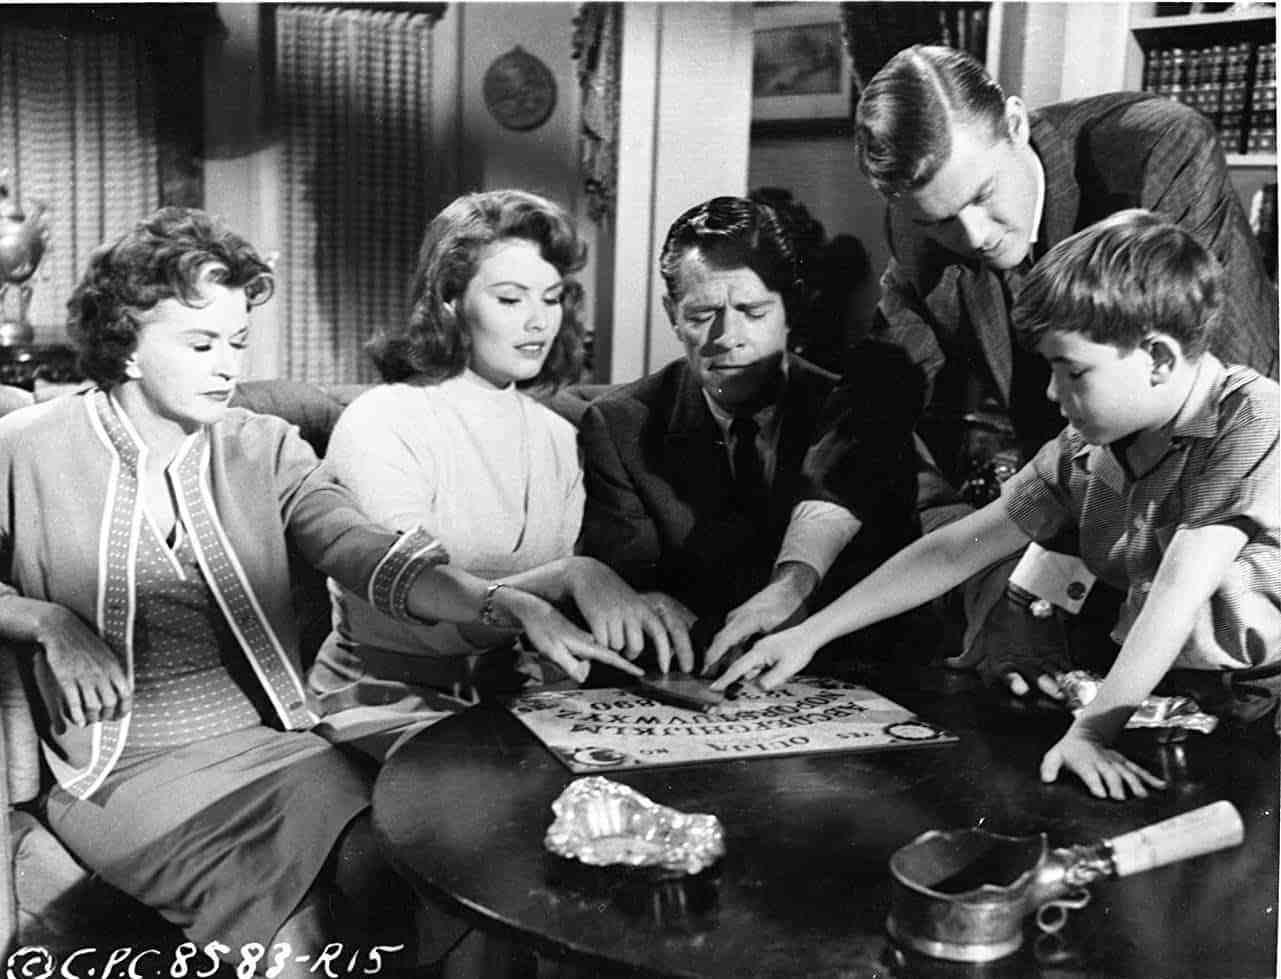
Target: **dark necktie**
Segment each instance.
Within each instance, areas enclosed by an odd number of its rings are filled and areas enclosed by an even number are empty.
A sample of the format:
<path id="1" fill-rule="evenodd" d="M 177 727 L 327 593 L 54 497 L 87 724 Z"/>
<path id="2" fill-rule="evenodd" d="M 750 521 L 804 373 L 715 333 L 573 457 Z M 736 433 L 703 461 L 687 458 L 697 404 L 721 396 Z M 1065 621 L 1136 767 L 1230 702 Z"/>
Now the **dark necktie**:
<path id="1" fill-rule="evenodd" d="M 1063 424 L 1057 408 L 1045 395 L 1049 377 L 1049 366 L 1039 355 L 1024 348 L 1013 331 L 1013 321 L 1011 317 L 1012 375 L 1010 394 L 1010 417 L 1021 443 L 1020 448 L 1026 458 L 1061 429 Z M 1009 292 L 1009 301 L 1011 308 L 1034 262 L 1030 253 L 1021 264 L 1005 273 L 1005 284 Z"/>
<path id="2" fill-rule="evenodd" d="M 734 417 L 730 427 L 730 433 L 734 441 L 733 458 L 735 485 L 739 496 L 745 505 L 752 506 L 758 505 L 764 500 L 766 488 L 763 461 L 757 449 L 756 440 L 759 429 L 754 417 Z"/>
<path id="3" fill-rule="evenodd" d="M 1031 271 L 1034 261 L 1030 252 L 1019 265 L 1005 271 L 1002 275 L 1007 294 L 1007 302 L 1011 305 L 1017 297 L 1025 279 Z"/>

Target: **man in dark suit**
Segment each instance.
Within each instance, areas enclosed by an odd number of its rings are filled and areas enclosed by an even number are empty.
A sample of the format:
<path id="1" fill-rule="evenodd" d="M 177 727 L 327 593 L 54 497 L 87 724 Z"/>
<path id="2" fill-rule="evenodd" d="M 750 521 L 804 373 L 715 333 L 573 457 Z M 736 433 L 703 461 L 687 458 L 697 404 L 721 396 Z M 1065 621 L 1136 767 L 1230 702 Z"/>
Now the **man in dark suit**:
<path id="1" fill-rule="evenodd" d="M 1225 362 L 1245 364 L 1277 377 L 1277 295 L 1234 189 L 1211 122 L 1192 109 L 1150 94 L 1116 93 L 1028 110 L 1019 97 L 1008 97 L 977 61 L 948 47 L 918 46 L 897 53 L 866 86 L 855 114 L 859 166 L 888 201 L 887 231 L 892 257 L 885 272 L 872 336 L 905 350 L 928 394 L 919 430 L 952 485 L 976 490 L 976 503 L 992 492 L 993 457 L 1010 473 L 1065 424 L 1045 395 L 1048 366 L 1012 341 L 1009 311 L 1023 271 L 1056 242 L 1116 211 L 1136 207 L 1154 210 L 1188 230 L 1213 252 L 1227 272 L 1227 305 L 1214 351 Z M 983 659 L 977 633 L 1003 592 L 1003 575 L 991 575 L 969 590 L 968 663 Z M 1045 644 L 1009 617 L 992 630 L 1007 648 Z M 1014 676 L 1012 688 L 1026 691 L 1026 682 Z M 927 529 L 936 521 L 921 513 Z"/>
<path id="2" fill-rule="evenodd" d="M 966 476 L 967 419 L 999 427 L 1007 421 L 1020 448 L 1033 451 L 1062 428 L 1063 421 L 1043 393 L 1049 376 L 1044 362 L 1013 344 L 1009 318 L 1012 294 L 1027 267 L 1056 243 L 1116 211 L 1136 207 L 1153 210 L 1191 232 L 1214 254 L 1228 273 L 1227 307 L 1214 351 L 1224 362 L 1246 364 L 1267 375 L 1277 377 L 1277 295 L 1237 195 L 1211 122 L 1191 108 L 1150 94 L 1116 93 L 1052 105 L 1030 113 L 1018 97 L 1007 97 L 977 61 L 951 48 L 919 46 L 900 52 L 868 83 L 855 114 L 859 165 L 890 204 L 887 227 L 891 253 L 873 334 L 905 349 L 931 391 L 921 430 L 944 471 L 958 479 Z"/>
<path id="3" fill-rule="evenodd" d="M 689 626 L 698 618 L 726 616 L 706 653 L 710 664 L 736 644 L 796 620 L 823 593 L 847 586 L 915 536 L 915 472 L 911 438 L 912 411 L 866 401 L 858 391 L 838 388 L 838 377 L 787 352 L 788 326 L 801 294 L 794 248 L 771 207 L 742 198 L 719 197 L 688 210 L 670 228 L 659 261 L 666 288 L 663 306 L 687 356 L 592 403 L 580 424 L 587 497 L 581 541 L 584 552 L 610 564 L 636 589 L 650 593 L 661 617 Z"/>

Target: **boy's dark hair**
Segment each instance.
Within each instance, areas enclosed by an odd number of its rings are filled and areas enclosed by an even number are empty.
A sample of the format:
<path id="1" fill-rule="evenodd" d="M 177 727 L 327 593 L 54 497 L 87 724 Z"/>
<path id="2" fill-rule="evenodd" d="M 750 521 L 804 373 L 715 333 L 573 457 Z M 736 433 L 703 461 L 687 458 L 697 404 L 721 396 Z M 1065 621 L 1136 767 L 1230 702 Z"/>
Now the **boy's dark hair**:
<path id="1" fill-rule="evenodd" d="M 739 197 L 722 196 L 710 199 L 687 210 L 670 227 L 660 254 L 659 266 L 668 296 L 675 301 L 680 299 L 680 266 L 687 252 L 697 250 L 713 266 L 730 269 L 745 267 L 755 272 L 767 288 L 782 295 L 789 325 L 803 315 L 804 292 L 796 247 L 775 210 L 766 204 Z"/>
<path id="2" fill-rule="evenodd" d="M 454 200 L 428 224 L 410 286 L 408 322 L 380 332 L 365 347 L 385 382 L 395 382 L 417 375 L 435 383 L 460 374 L 467 365 L 472 338 L 451 304 L 462 295 L 478 269 L 483 249 L 505 239 L 525 240 L 537 246 L 543 259 L 555 267 L 563 278 L 561 326 L 539 374 L 529 384 L 549 383 L 554 386 L 577 380 L 583 359 L 583 328 L 579 316 L 583 288 L 571 276 L 586 264 L 586 249 L 568 212 L 552 201 L 524 191 L 507 189 L 465 194 Z"/>
<path id="3" fill-rule="evenodd" d="M 168 298 L 196 308 L 203 304 L 202 286 L 209 281 L 234 289 L 245 288 L 249 307 L 260 305 L 270 299 L 275 287 L 270 268 L 246 240 L 225 227 L 219 220 L 200 210 L 175 207 L 161 208 L 118 239 L 97 248 L 90 257 L 86 271 L 68 301 L 67 332 L 78 350 L 79 366 L 84 375 L 105 388 L 124 380 L 126 362 L 136 347 L 140 324 L 137 316 Z"/>
<path id="4" fill-rule="evenodd" d="M 897 53 L 878 71 L 862 92 L 855 113 L 855 145 L 860 168 L 880 194 L 891 198 L 929 183 L 951 154 L 953 126 L 960 124 L 988 125 L 994 139 L 1006 137 L 1006 100 L 1003 90 L 978 61 L 961 51 L 940 45 L 915 45 Z"/>
<path id="5" fill-rule="evenodd" d="M 1116 213 L 1058 243 L 1036 264 L 1023 283 L 1011 312 L 1018 340 L 1032 349 L 1047 331 L 1078 332 L 1094 342 L 1110 344 L 1126 352 L 1136 349 L 1154 329 L 1178 339 L 1186 357 L 1195 359 L 1208 348 L 1219 323 L 1223 299 L 1222 268 L 1212 254 L 1189 233 L 1148 210 L 1128 209 Z"/>

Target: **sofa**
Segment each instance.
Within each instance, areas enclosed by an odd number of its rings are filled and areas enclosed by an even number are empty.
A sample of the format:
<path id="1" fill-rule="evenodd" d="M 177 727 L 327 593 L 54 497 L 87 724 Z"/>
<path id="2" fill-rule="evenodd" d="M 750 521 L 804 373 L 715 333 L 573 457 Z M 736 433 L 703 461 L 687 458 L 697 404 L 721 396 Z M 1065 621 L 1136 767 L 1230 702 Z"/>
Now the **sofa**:
<path id="1" fill-rule="evenodd" d="M 58 960 L 76 948 L 173 947 L 183 938 L 159 916 L 88 873 L 41 823 L 36 803 L 50 777 L 42 762 L 37 737 L 14 650 L 0 651 L 0 762 L 7 777 L 0 781 L 0 950 L 6 956 L 21 946 L 43 946 Z M 366 388 L 361 385 L 322 386 L 287 380 L 241 382 L 233 402 L 255 411 L 281 416 L 295 425 L 320 456 L 324 454 L 333 425 L 345 406 Z M 293 569 L 293 593 L 305 661 L 314 654 L 330 628 L 330 605 L 323 577 L 301 563 Z M 598 388 L 585 387 L 544 395 L 543 400 L 575 423 Z M 0 415 L 36 401 L 65 394 L 66 386 L 37 389 L 36 393 L 0 385 Z"/>
<path id="2" fill-rule="evenodd" d="M 77 948 L 162 947 L 182 941 L 181 935 L 156 914 L 89 874 L 40 822 L 35 802 L 49 782 L 15 656 L 0 654 L 0 763 L 7 777 L 0 780 L 0 949 L 6 956 L 21 946 L 42 946 L 57 958 Z M 363 385 L 318 385 L 281 379 L 241 382 L 232 404 L 281 417 L 294 424 L 319 455 L 324 456 L 331 430 L 345 406 L 367 387 Z M 330 604 L 323 577 L 301 563 L 293 569 L 293 593 L 304 660 L 313 656 L 330 628 Z M 553 392 L 535 392 L 536 396 L 576 425 L 590 400 L 609 385 L 582 385 Z M 77 385 L 38 387 L 35 393 L 0 384 L 0 415 L 48 397 L 61 396 Z"/>
<path id="3" fill-rule="evenodd" d="M 20 946 L 44 946 L 56 957 L 77 948 L 172 947 L 183 938 L 156 914 L 90 875 L 41 824 L 35 803 L 48 782 L 16 656 L 0 650 L 0 762 L 7 777 L 0 780 L 0 949 L 6 956 Z M 320 456 L 324 455 L 332 428 L 345 406 L 367 388 L 363 385 L 320 386 L 303 382 L 279 379 L 241 382 L 232 404 L 281 417 L 295 425 Z M 323 577 L 300 562 L 293 569 L 293 593 L 304 662 L 314 655 L 330 628 L 330 604 Z M 945 520 L 958 505 L 952 492 L 923 462 L 918 504 L 925 525 Z M 530 392 L 577 426 L 590 401 L 612 386 L 584 383 L 554 392 Z M 77 385 L 64 385 L 28 392 L 0 385 L 0 415 L 40 399 L 62 395 Z"/>
<path id="4" fill-rule="evenodd" d="M 8 650 L 0 658 L 0 759 L 7 777 L 0 783 L 0 946 L 6 955 L 21 946 L 43 946 L 57 959 L 76 948 L 169 947 L 182 940 L 180 934 L 159 916 L 88 873 L 41 823 L 35 803 L 48 782 L 16 657 Z M 359 386 L 325 387 L 282 380 L 242 383 L 235 400 L 249 409 L 280 415 L 294 424 L 318 452 L 323 454 L 333 425 L 345 405 L 363 389 Z M 329 604 L 323 578 L 306 567 L 295 568 L 294 595 L 304 642 L 313 654 L 328 629 Z M 0 389 L 0 415 L 35 400 L 38 396 L 13 387 Z M 62 394 L 63 388 L 36 389 L 40 400 Z"/>

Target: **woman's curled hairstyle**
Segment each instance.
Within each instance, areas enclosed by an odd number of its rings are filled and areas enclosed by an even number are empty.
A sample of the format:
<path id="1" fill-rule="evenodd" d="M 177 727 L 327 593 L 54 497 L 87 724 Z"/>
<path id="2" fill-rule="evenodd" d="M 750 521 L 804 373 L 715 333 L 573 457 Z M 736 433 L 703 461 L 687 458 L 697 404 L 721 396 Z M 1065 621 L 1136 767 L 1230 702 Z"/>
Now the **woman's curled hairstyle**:
<path id="1" fill-rule="evenodd" d="M 583 360 L 583 327 L 579 317 L 583 289 L 572 277 L 586 262 L 586 249 L 569 214 L 554 202 L 527 192 L 509 189 L 466 194 L 454 200 L 431 221 L 424 236 L 409 292 L 410 308 L 407 323 L 380 332 L 365 346 L 385 382 L 395 382 L 417 375 L 435 383 L 460 374 L 468 364 L 471 342 L 468 330 L 455 310 L 455 304 L 477 272 L 485 247 L 506 239 L 521 239 L 537 245 L 543 259 L 555 267 L 563 278 L 561 326 L 541 371 L 531 384 L 549 383 L 554 386 L 576 380 Z"/>
<path id="2" fill-rule="evenodd" d="M 220 220 L 194 208 L 162 207 L 117 240 L 97 248 L 90 257 L 87 270 L 68 301 L 67 331 L 78 350 L 80 371 L 105 388 L 125 379 L 125 364 L 135 348 L 140 327 L 138 315 L 171 298 L 194 308 L 204 304 L 203 289 L 208 282 L 246 291 L 248 306 L 262 305 L 275 291 L 271 270 L 247 241 L 224 226 Z"/>

